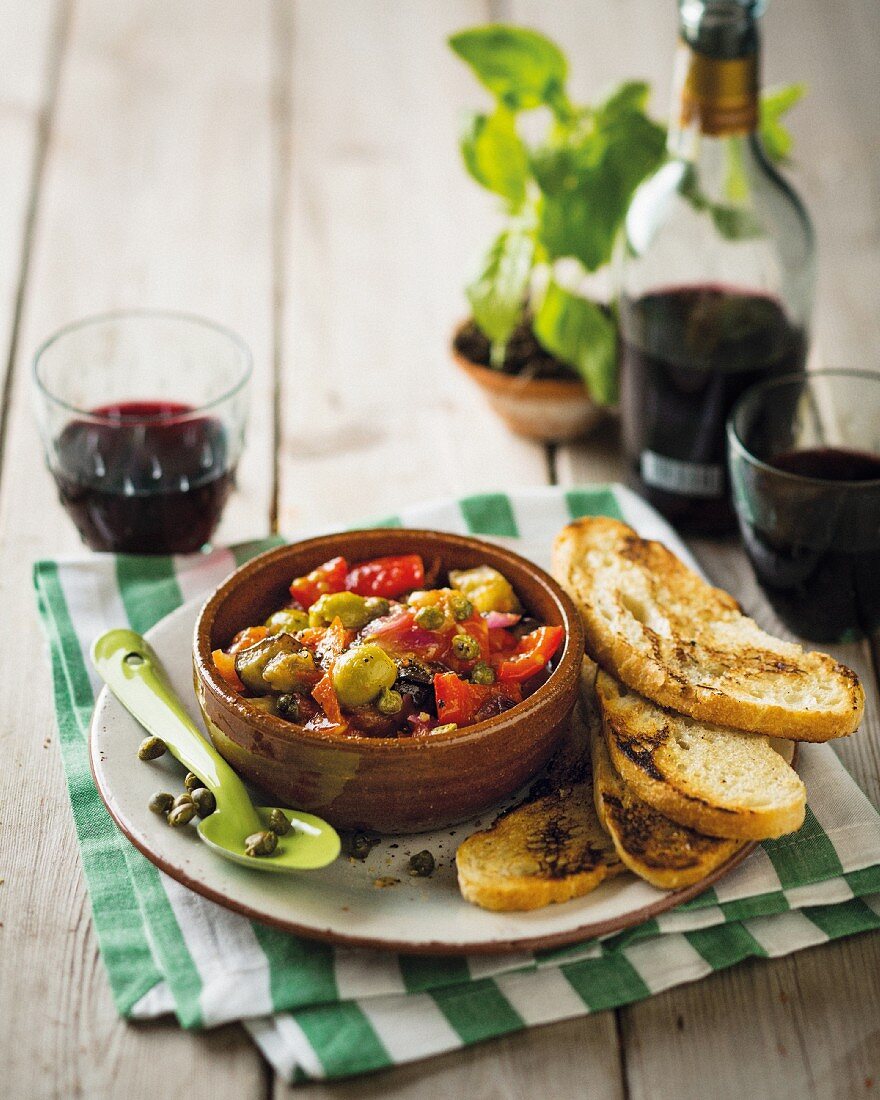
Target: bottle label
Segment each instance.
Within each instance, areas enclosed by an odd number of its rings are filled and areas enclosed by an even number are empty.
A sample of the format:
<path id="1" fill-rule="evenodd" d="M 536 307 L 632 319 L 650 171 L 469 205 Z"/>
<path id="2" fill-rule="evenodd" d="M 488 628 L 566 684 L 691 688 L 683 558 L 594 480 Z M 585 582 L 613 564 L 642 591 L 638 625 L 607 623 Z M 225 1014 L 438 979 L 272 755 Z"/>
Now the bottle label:
<path id="1" fill-rule="evenodd" d="M 723 136 L 752 131 L 757 127 L 759 115 L 759 79 L 757 54 L 732 60 L 721 60 L 701 54 L 682 41 L 677 61 L 678 85 L 681 89 L 681 126 L 698 124 L 702 133 L 713 136 Z"/>
<path id="2" fill-rule="evenodd" d="M 640 463 L 640 475 L 645 484 L 654 488 L 688 497 L 718 498 L 724 495 L 724 474 L 722 466 L 687 462 L 661 455 L 649 450 L 641 452 Z"/>

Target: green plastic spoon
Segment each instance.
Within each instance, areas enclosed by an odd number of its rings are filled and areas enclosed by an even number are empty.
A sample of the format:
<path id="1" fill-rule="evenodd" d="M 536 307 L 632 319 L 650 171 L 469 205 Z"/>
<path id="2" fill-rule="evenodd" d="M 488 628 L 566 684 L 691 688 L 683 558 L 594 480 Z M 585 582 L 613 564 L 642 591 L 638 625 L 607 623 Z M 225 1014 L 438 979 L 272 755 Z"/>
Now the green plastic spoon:
<path id="1" fill-rule="evenodd" d="M 249 835 L 267 828 L 272 807 L 254 807 L 239 776 L 204 738 L 173 689 L 157 655 L 143 637 L 128 629 L 114 629 L 97 638 L 92 647 L 92 660 L 100 676 L 120 702 L 149 733 L 161 738 L 178 761 L 199 777 L 216 798 L 216 811 L 199 822 L 197 829 L 200 838 L 217 853 L 251 869 L 282 872 L 322 868 L 337 858 L 341 840 L 333 827 L 319 817 L 297 811 L 282 810 L 293 825 L 270 856 L 252 857 L 245 854 L 244 841 Z"/>

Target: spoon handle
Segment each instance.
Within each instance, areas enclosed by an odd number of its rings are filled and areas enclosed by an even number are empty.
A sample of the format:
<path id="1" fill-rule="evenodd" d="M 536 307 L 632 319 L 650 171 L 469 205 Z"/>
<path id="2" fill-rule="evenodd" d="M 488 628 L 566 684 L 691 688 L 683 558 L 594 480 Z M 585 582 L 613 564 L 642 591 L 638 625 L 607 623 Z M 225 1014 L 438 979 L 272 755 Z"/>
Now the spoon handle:
<path id="1" fill-rule="evenodd" d="M 129 629 L 113 629 L 97 638 L 92 647 L 92 660 L 98 673 L 116 697 L 146 730 L 164 741 L 173 755 L 190 771 L 196 774 L 214 794 L 220 811 L 231 821 L 234 817 L 242 837 L 263 828 L 243 784 L 235 772 L 204 738 L 174 690 L 156 653 L 143 637 Z"/>

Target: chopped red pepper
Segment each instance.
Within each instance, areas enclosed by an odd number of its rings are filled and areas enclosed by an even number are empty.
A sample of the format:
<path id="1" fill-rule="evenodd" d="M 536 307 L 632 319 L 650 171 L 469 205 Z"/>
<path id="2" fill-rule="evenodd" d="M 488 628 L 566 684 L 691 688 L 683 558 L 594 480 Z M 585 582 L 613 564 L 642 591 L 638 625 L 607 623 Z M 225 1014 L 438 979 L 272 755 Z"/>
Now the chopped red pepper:
<path id="1" fill-rule="evenodd" d="M 341 592 L 345 589 L 348 566 L 344 558 L 336 557 L 318 567 L 307 575 L 294 580 L 290 586 L 290 595 L 302 609 L 307 610 L 324 594 Z"/>
<path id="2" fill-rule="evenodd" d="M 424 564 L 421 556 L 413 554 L 380 558 L 356 566 L 348 574 L 345 586 L 347 590 L 362 596 L 374 596 L 393 598 L 423 586 L 425 578 Z"/>
<path id="3" fill-rule="evenodd" d="M 496 673 L 499 681 L 510 683 L 519 683 L 529 679 L 545 668 L 548 663 L 558 650 L 564 639 L 564 628 L 560 626 L 544 626 L 522 637 L 512 655 L 503 658 L 499 661 L 496 655 Z"/>
<path id="4" fill-rule="evenodd" d="M 455 723 L 461 726 L 481 720 L 480 711 L 490 711 L 494 700 L 502 704 L 501 709 L 521 701 L 521 692 L 517 684 L 505 685 L 501 684 L 485 685 L 474 684 L 463 680 L 454 673 L 441 673 L 434 676 L 433 682 L 439 724 Z"/>
<path id="5" fill-rule="evenodd" d="M 254 626 L 243 629 L 236 634 L 232 642 L 227 648 L 227 652 L 234 655 L 240 651 L 249 647 L 264 639 L 268 633 L 268 629 L 264 626 Z"/>
<path id="6" fill-rule="evenodd" d="M 341 726 L 345 724 L 338 698 L 332 680 L 331 674 L 328 670 L 312 691 L 312 697 L 319 703 L 328 719 L 336 725 Z"/>
<path id="7" fill-rule="evenodd" d="M 211 652 L 214 665 L 220 675 L 230 687 L 237 691 L 244 691 L 244 686 L 240 680 L 235 670 L 235 660 L 233 655 L 220 649 Z"/>

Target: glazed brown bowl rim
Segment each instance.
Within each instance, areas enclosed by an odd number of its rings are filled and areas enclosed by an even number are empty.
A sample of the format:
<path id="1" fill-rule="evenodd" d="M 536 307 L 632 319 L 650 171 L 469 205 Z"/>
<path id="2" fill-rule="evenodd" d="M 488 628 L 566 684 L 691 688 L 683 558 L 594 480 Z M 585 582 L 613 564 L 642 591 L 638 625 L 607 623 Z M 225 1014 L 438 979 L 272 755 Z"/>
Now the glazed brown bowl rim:
<path id="1" fill-rule="evenodd" d="M 196 619 L 193 648 L 194 667 L 198 675 L 225 704 L 244 721 L 266 733 L 307 744 L 375 754 L 431 751 L 430 746 L 459 745 L 481 739 L 508 725 L 526 720 L 543 706 L 563 680 L 576 679 L 584 653 L 584 637 L 580 617 L 570 597 L 542 567 L 512 550 L 473 536 L 422 528 L 374 528 L 333 532 L 271 548 L 240 566 L 216 588 L 203 604 Z M 232 689 L 215 670 L 211 656 L 211 631 L 219 608 L 231 592 L 247 581 L 267 564 L 292 552 L 327 546 L 333 555 L 346 552 L 333 542 L 354 540 L 365 535 L 398 538 L 398 533 L 416 540 L 425 538 L 487 552 L 487 563 L 500 569 L 498 559 L 512 561 L 532 574 L 559 607 L 565 634 L 563 653 L 547 680 L 533 693 L 510 709 L 482 722 L 428 737 L 373 737 L 357 734 L 338 735 L 309 730 L 248 706 L 248 701 Z"/>

